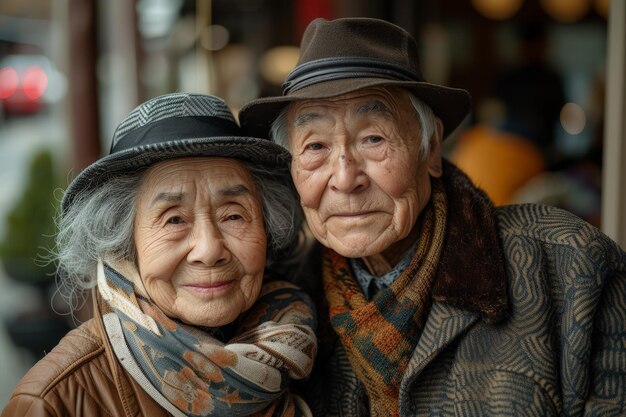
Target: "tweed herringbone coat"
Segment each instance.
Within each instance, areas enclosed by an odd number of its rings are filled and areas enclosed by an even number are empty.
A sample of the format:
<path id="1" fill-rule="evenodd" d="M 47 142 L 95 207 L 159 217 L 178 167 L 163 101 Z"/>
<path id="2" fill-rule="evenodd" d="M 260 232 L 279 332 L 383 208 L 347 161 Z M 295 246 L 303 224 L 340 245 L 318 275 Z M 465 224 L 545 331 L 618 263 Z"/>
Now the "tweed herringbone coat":
<path id="1" fill-rule="evenodd" d="M 497 277 L 487 285 L 502 286 L 504 291 L 491 290 L 482 283 L 476 283 L 477 291 L 471 288 L 478 270 L 457 265 L 452 268 L 457 273 L 445 287 L 433 290 L 433 300 L 420 337 L 401 382 L 399 397 L 400 416 L 626 416 L 626 254 L 619 246 L 593 227 L 565 211 L 547 206 L 519 205 L 494 209 L 494 230 L 502 251 L 476 251 L 464 261 L 484 269 L 501 258 L 505 277 Z M 329 329 L 325 335 L 322 328 L 320 351 L 316 373 L 302 389 L 319 416 L 370 416 L 367 394 L 353 373 L 340 342 Z M 451 292 L 456 285 L 454 279 L 469 294 L 463 303 Z M 457 240 L 472 248 L 477 238 L 469 234 Z M 504 302 L 488 300 L 499 295 L 505 295 Z M 320 309 L 323 321 L 324 303 L 322 296 Z M 460 245 L 456 248 L 462 255 L 466 250 Z"/>

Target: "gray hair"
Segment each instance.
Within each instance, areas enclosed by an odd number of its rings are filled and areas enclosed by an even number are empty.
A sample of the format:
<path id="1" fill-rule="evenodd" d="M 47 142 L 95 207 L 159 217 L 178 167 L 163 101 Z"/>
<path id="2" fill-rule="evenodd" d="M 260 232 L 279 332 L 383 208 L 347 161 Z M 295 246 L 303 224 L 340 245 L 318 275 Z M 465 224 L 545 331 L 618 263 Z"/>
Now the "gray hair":
<path id="1" fill-rule="evenodd" d="M 128 174 L 111 178 L 98 187 L 89 192 L 78 195 L 66 213 L 57 218 L 56 255 L 59 291 L 73 309 L 84 299 L 83 291 L 96 286 L 96 268 L 98 259 L 125 260 L 136 264 L 136 250 L 133 239 L 136 210 L 135 206 L 141 182 L 147 169 L 143 169 Z M 300 247 L 303 243 L 303 215 L 295 188 L 287 171 L 282 172 L 244 162 L 252 176 L 259 193 L 264 215 L 264 220 L 267 239 L 267 268 L 274 268 L 280 270 L 282 266 L 296 261 Z"/>
<path id="2" fill-rule="evenodd" d="M 417 118 L 420 124 L 421 149 L 420 158 L 426 158 L 430 147 L 430 140 L 435 128 L 435 116 L 431 108 L 420 99 L 413 94 L 408 92 L 409 99 L 416 112 Z M 270 131 L 270 138 L 276 143 L 289 150 L 288 131 L 288 114 L 289 106 L 285 106 L 282 110 L 272 124 Z"/>

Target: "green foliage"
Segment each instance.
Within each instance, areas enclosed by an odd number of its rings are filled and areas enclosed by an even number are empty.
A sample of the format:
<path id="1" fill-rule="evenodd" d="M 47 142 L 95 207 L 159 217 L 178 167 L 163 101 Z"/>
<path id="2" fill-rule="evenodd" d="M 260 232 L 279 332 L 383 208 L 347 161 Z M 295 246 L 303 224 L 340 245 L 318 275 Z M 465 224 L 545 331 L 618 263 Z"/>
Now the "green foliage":
<path id="1" fill-rule="evenodd" d="M 46 284 L 53 281 L 55 266 L 51 263 L 45 260 L 50 250 L 54 250 L 54 237 L 56 230 L 54 220 L 59 204 L 54 197 L 54 190 L 60 187 L 55 173 L 53 158 L 49 150 L 41 150 L 35 154 L 30 163 L 27 182 L 22 195 L 7 215 L 5 233 L 3 239 L 0 243 L 0 258 L 9 276 L 19 281 L 35 284 Z"/>

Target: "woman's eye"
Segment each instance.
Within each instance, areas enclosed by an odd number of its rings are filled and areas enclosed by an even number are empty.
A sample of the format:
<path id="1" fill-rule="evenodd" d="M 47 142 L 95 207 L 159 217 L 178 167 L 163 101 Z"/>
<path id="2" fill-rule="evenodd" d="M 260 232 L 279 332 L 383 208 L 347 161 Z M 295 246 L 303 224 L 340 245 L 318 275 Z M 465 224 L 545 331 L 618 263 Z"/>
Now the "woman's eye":
<path id="1" fill-rule="evenodd" d="M 184 222 L 181 216 L 173 216 L 169 218 L 168 218 L 166 222 L 168 224 L 181 224 Z"/>
<path id="2" fill-rule="evenodd" d="M 323 145 L 319 143 L 312 143 L 307 145 L 306 146 L 306 150 L 313 151 L 317 151 L 322 149 L 323 147 Z"/>
<path id="3" fill-rule="evenodd" d="M 238 214 L 232 214 L 228 216 L 227 215 L 226 220 L 230 221 L 234 221 L 242 219 L 242 216 Z"/>

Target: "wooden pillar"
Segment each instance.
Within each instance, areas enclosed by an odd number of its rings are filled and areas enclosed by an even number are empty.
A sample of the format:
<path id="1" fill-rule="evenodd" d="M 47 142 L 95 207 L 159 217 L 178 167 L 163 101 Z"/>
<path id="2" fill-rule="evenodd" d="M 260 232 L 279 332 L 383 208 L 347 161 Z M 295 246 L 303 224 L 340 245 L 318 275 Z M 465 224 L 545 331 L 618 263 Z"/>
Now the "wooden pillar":
<path id="1" fill-rule="evenodd" d="M 101 65 L 99 69 L 106 74 L 105 79 L 108 80 L 101 85 L 101 103 L 105 103 L 104 107 L 100 109 L 102 127 L 101 131 L 104 152 L 108 151 L 111 138 L 114 130 L 118 123 L 126 117 L 128 113 L 144 100 L 140 79 L 141 50 L 137 22 L 136 0 L 108 0 L 98 2 L 98 22 L 101 26 L 98 31 L 101 55 L 108 57 L 105 61 L 109 66 Z"/>
<path id="2" fill-rule="evenodd" d="M 196 80 L 195 91 L 210 94 L 214 93 L 215 89 L 213 86 L 215 82 L 215 77 L 213 71 L 212 53 L 205 46 L 211 45 L 211 33 L 209 29 L 212 23 L 212 0 L 196 0 Z"/>
<path id="3" fill-rule="evenodd" d="M 68 0 L 69 50 L 68 54 L 69 62 L 68 72 L 69 112 L 71 141 L 74 153 L 72 166 L 75 174 L 100 157 L 100 131 L 98 97 L 98 88 L 96 74 L 97 40 L 96 15 L 96 0 Z"/>
<path id="4" fill-rule="evenodd" d="M 626 147 L 625 143 L 626 135 L 626 1 L 611 1 L 608 18 L 607 82 L 606 87 L 605 120 L 605 129 L 603 161 L 602 210 L 602 231 L 620 244 L 622 248 L 626 248 Z"/>

